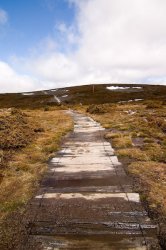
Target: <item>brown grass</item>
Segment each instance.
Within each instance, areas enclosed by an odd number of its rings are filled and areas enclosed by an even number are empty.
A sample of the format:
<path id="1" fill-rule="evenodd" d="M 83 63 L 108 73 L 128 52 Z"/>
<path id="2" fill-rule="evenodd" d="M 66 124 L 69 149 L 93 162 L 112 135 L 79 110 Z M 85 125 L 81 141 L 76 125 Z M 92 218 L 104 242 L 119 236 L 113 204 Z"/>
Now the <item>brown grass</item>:
<path id="1" fill-rule="evenodd" d="M 132 141 L 130 136 L 122 135 L 120 136 L 122 137 L 112 139 L 112 143 L 113 147 L 120 148 L 126 148 L 132 146 Z"/>
<path id="2" fill-rule="evenodd" d="M 14 109 L 10 109 L 12 110 L 4 113 L 6 114 L 2 113 L 0 116 L 0 149 L 3 150 L 16 149 L 24 147 L 28 144 L 29 144 L 35 134 L 35 129 L 34 125 L 29 119 L 27 115 L 19 110 Z"/>
<path id="3" fill-rule="evenodd" d="M 127 157 L 134 160 L 141 161 L 148 161 L 149 159 L 147 155 L 142 150 L 138 148 L 127 148 L 125 149 L 121 149 L 117 151 L 118 156 L 123 157 Z"/>
<path id="4" fill-rule="evenodd" d="M 166 164 L 162 163 L 158 163 L 151 161 L 145 162 L 141 161 L 143 162 L 133 162 L 129 167 L 129 171 L 133 174 L 139 176 L 141 183 L 142 184 L 144 188 L 144 192 L 146 193 L 146 197 L 148 200 L 151 208 L 154 208 L 159 210 L 162 214 L 166 214 L 166 205 L 165 207 L 166 201 L 166 184 L 165 186 L 166 180 Z"/>
<path id="5" fill-rule="evenodd" d="M 39 180 L 47 168 L 47 161 L 49 157 L 53 156 L 58 149 L 60 144 L 61 139 L 67 132 L 71 130 L 72 126 L 72 122 L 71 118 L 62 111 L 58 110 L 46 111 L 39 110 L 34 111 L 26 111 L 26 115 L 29 121 L 28 125 L 33 127 L 33 130 L 42 127 L 42 132 L 36 132 L 36 134 L 32 136 L 25 134 L 27 138 L 28 137 L 32 139 L 25 144 L 26 145 L 22 145 L 22 149 L 13 150 L 11 155 L 11 151 L 8 151 L 8 158 L 6 162 L 6 167 L 1 169 L 1 177 L 2 175 L 0 186 L 0 198 L 1 218 L 7 215 L 11 212 L 17 209 L 23 205 L 31 198 L 34 191 L 37 188 Z M 20 128 L 17 123 L 18 131 L 15 127 L 16 135 Z M 10 135 L 11 137 L 12 129 Z"/>

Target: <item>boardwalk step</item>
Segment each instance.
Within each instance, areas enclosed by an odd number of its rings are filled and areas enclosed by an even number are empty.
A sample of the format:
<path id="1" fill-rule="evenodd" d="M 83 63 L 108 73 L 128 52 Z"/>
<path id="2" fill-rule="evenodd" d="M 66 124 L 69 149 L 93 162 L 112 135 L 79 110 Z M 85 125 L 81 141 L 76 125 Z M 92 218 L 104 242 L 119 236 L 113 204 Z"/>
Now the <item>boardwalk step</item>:
<path id="1" fill-rule="evenodd" d="M 37 222 L 33 223 L 30 225 L 31 229 L 31 234 L 38 235 L 42 235 L 73 234 L 80 234 L 89 235 L 106 234 L 110 235 L 115 234 L 125 235 L 127 234 L 132 235 L 130 234 L 137 235 L 143 235 L 141 234 L 151 235 L 155 234 L 157 230 L 156 226 L 152 224 L 143 224 L 123 222 L 107 222 L 109 221 L 103 222 L 90 223 L 88 222 L 80 222 L 74 223 L 76 222 L 56 223 L 49 222 L 43 221 L 45 222 Z"/>
<path id="2" fill-rule="evenodd" d="M 130 235 L 127 238 L 122 235 L 89 235 L 91 236 L 85 235 L 63 235 L 49 236 L 39 235 L 37 236 L 30 236 L 29 241 L 29 245 L 27 249 L 25 250 L 39 250 L 35 247 L 39 245 L 40 245 L 40 249 L 47 250 L 63 249 L 68 250 L 75 250 L 73 249 L 82 250 L 134 250 L 132 249 L 139 250 L 145 250 L 150 249 L 150 244 L 155 244 L 155 240 L 153 238 L 149 237 L 146 238 L 146 242 L 141 236 L 134 237 L 136 236 Z"/>

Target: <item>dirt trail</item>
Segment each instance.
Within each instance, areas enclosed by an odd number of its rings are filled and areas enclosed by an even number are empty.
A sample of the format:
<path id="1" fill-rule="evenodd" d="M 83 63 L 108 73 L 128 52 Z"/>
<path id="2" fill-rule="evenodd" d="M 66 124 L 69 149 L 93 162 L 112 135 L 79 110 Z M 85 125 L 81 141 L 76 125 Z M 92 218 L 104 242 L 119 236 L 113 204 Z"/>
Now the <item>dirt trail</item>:
<path id="1" fill-rule="evenodd" d="M 48 171 L 42 182 L 38 193 L 30 203 L 25 218 L 29 228 L 29 237 L 23 249 L 42 249 L 46 250 L 65 249 L 118 249 L 151 249 L 152 245 L 158 250 L 156 237 L 157 227 L 151 222 L 141 204 L 139 194 L 132 191 L 132 182 L 125 172 L 114 153 L 114 151 L 110 144 L 103 139 L 103 135 L 104 129 L 97 123 L 90 118 L 71 111 L 70 113 L 75 121 L 74 132 L 67 138 L 57 156 L 50 161 Z"/>

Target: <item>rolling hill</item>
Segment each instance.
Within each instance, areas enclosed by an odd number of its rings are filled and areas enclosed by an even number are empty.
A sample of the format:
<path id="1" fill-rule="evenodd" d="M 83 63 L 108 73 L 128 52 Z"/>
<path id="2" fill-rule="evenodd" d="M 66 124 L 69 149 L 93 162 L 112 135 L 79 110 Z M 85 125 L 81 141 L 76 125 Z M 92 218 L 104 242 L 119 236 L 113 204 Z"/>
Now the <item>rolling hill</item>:
<path id="1" fill-rule="evenodd" d="M 122 102 L 145 100 L 157 100 L 166 101 L 166 86 L 150 85 L 120 84 L 100 84 L 98 85 L 87 85 L 71 87 L 55 89 L 47 90 L 32 92 L 18 93 L 4 94 L 0 94 L 0 108 L 7 108 L 11 107 L 22 108 L 38 108 L 43 107 L 47 105 L 52 106 L 62 105 L 66 105 L 83 104 L 83 105 L 94 104 L 113 103 Z"/>

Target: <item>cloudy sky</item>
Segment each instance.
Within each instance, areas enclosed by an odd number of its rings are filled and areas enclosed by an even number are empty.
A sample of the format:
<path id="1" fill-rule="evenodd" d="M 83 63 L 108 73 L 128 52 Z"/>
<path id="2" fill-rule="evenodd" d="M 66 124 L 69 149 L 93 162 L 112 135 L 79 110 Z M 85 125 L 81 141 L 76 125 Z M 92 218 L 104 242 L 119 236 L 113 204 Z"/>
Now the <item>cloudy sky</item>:
<path id="1" fill-rule="evenodd" d="M 125 83 L 149 83 L 166 84 L 166 0 L 30 0 L 26 1 L 20 0 L 0 0 L 0 92 L 18 92 L 61 87 L 79 84 L 98 83 L 112 83 L 116 82 Z"/>

